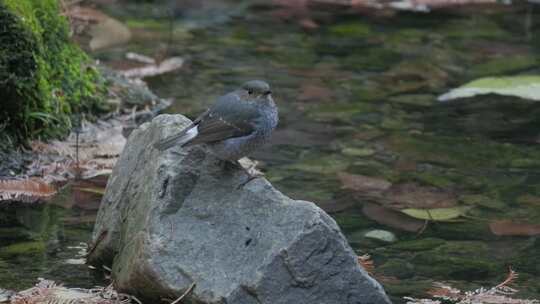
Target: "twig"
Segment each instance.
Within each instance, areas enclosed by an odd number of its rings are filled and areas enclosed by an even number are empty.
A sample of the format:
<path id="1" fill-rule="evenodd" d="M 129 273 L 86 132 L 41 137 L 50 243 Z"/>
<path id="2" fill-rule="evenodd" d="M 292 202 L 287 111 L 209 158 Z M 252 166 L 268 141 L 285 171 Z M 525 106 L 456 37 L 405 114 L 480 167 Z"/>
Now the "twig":
<path id="1" fill-rule="evenodd" d="M 107 236 L 108 232 L 107 230 L 103 230 L 100 234 L 96 240 L 93 244 L 90 244 L 88 251 L 85 257 L 88 258 L 93 252 L 102 240 Z"/>
<path id="2" fill-rule="evenodd" d="M 509 266 L 509 272 L 507 278 L 502 282 L 496 286 L 495 285 L 495 289 L 499 289 L 506 286 L 514 281 L 518 277 L 518 273 L 516 272 Z"/>
<path id="3" fill-rule="evenodd" d="M 77 178 L 79 178 L 80 172 L 79 152 L 79 131 L 80 130 L 76 129 L 76 162 L 77 174 Z"/>
<path id="4" fill-rule="evenodd" d="M 112 269 L 109 267 L 105 265 L 101 265 L 103 266 L 101 267 L 110 273 L 112 273 Z M 112 286 L 112 283 L 111 284 Z"/>
<path id="5" fill-rule="evenodd" d="M 366 271 L 369 275 L 373 276 L 374 274 L 374 269 L 375 269 L 373 260 L 371 260 L 371 256 L 369 254 L 365 254 L 357 257 L 359 263 Z"/>
<path id="6" fill-rule="evenodd" d="M 416 237 L 418 237 L 427 229 L 429 222 L 430 221 L 426 219 L 423 224 L 420 230 L 417 232 Z"/>
<path id="7" fill-rule="evenodd" d="M 193 290 L 196 284 L 194 281 L 187 290 L 178 298 L 169 304 L 176 304 L 178 303 Z"/>
<path id="8" fill-rule="evenodd" d="M 129 298 L 133 300 L 139 304 L 142 304 L 142 302 L 136 297 L 132 295 L 129 295 Z"/>

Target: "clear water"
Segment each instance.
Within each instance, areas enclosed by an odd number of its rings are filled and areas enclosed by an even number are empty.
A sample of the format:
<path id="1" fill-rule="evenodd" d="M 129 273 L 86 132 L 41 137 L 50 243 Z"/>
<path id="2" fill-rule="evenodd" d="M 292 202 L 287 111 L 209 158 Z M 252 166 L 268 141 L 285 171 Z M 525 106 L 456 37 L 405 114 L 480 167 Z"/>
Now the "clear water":
<path id="1" fill-rule="evenodd" d="M 158 95 L 176 99 L 170 111 L 194 117 L 211 103 L 213 99 L 248 79 L 261 78 L 271 83 L 280 111 L 280 124 L 271 145 L 254 155 L 272 183 L 289 196 L 316 202 L 336 219 L 359 254 L 368 253 L 373 257 L 380 280 L 396 302 L 403 296 L 423 296 L 436 280 L 467 290 L 482 286 L 492 286 L 503 280 L 510 265 L 521 275 L 516 285 L 520 297 L 540 298 L 540 241 L 537 236 L 496 236 L 487 226 L 498 219 L 540 225 L 540 149 L 537 143 L 540 129 L 540 106 L 529 101 L 491 95 L 442 104 L 436 101 L 436 97 L 452 88 L 479 77 L 539 72 L 540 10 L 525 5 L 485 10 L 481 13 L 453 12 L 422 14 L 403 13 L 391 18 L 316 13 L 319 28 L 306 31 L 293 21 L 285 22 L 277 17 L 280 13 L 265 7 L 250 7 L 243 2 L 214 1 L 197 8 L 189 8 L 176 18 L 170 54 L 184 56 L 188 63 L 181 71 L 149 79 L 150 86 Z M 38 275 L 83 287 L 102 282 L 91 276 L 83 265 L 64 264 L 64 259 L 77 257 L 76 250 L 68 248 L 88 239 L 95 210 L 83 212 L 80 207 L 64 208 L 51 205 L 1 212 L 10 230 L 15 225 L 31 236 L 0 234 L 1 244 L 18 244 L 39 239 L 44 245 L 31 254 L 3 255 L 0 248 L 0 285 L 11 288 L 29 287 Z M 359 193 L 343 187 L 343 173 L 380 178 L 395 184 L 411 183 L 448 194 L 470 208 L 465 216 L 454 222 L 430 222 L 420 234 L 393 228 L 404 223 L 394 219 L 394 226 L 381 225 L 362 211 L 368 200 Z M 128 45 L 94 54 L 112 66 L 122 66 L 125 51 L 133 51 L 152 56 L 166 47 L 169 27 L 166 6 L 122 5 L 103 8 L 109 13 L 124 21 L 134 30 L 134 40 Z M 392 232 L 398 240 L 390 243 L 365 237 L 365 233 L 375 229 Z M 72 205 L 73 195 L 63 195 L 54 200 L 61 205 Z M 411 201 L 429 200 L 414 191 Z M 73 224 L 80 215 L 86 220 Z M 376 204 L 390 203 L 379 199 Z"/>

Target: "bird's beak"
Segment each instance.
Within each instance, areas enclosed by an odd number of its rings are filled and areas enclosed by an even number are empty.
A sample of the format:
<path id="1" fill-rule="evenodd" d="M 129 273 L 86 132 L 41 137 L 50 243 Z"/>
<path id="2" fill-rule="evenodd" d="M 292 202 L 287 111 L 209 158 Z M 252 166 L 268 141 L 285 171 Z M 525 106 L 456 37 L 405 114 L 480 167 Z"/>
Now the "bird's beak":
<path id="1" fill-rule="evenodd" d="M 265 96 L 271 95 L 269 94 L 273 93 L 269 90 L 265 92 L 262 94 Z"/>

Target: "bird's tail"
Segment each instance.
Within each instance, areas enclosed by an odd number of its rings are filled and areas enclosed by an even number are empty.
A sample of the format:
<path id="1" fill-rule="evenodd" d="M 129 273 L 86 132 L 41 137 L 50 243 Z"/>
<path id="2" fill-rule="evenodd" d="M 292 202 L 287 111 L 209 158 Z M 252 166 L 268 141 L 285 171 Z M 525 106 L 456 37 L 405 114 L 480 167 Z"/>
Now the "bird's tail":
<path id="1" fill-rule="evenodd" d="M 187 143 L 193 138 L 197 135 L 198 131 L 196 126 L 194 127 L 188 128 L 185 130 L 177 134 L 168 137 L 155 143 L 153 146 L 157 149 L 161 151 L 166 150 L 174 146 L 179 144 L 183 145 Z"/>

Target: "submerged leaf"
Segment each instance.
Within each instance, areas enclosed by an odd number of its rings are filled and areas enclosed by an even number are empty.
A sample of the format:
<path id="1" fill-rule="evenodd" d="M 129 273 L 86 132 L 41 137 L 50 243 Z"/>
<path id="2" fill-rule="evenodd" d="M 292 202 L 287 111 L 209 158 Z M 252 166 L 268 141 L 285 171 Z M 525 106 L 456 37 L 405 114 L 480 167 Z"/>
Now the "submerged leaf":
<path id="1" fill-rule="evenodd" d="M 517 223 L 507 220 L 501 220 L 499 221 L 495 221 L 489 224 L 490 229 L 493 234 L 500 236 L 531 236 L 540 234 L 540 224 Z"/>
<path id="2" fill-rule="evenodd" d="M 417 232 L 421 230 L 424 225 L 424 221 L 412 218 L 401 213 L 400 212 L 385 208 L 373 203 L 365 203 L 363 206 L 362 211 L 364 215 L 380 224 L 405 231 L 412 232 Z"/>
<path id="3" fill-rule="evenodd" d="M 342 184 L 343 184 L 343 188 L 358 191 L 383 191 L 388 189 L 392 184 L 384 179 L 379 178 L 360 175 L 351 174 L 343 172 L 338 173 L 338 177 Z"/>
<path id="4" fill-rule="evenodd" d="M 47 198 L 57 193 L 57 191 L 55 187 L 43 181 L 26 179 L 27 180 L 0 180 L 0 201 L 14 201 L 33 202 L 38 200 Z"/>
<path id="5" fill-rule="evenodd" d="M 438 101 L 442 102 L 460 98 L 472 97 L 477 95 L 488 94 L 494 94 L 519 97 L 525 99 L 540 101 L 540 76 L 527 75 L 529 76 L 497 77 L 488 77 L 475 80 L 438 97 Z"/>
<path id="6" fill-rule="evenodd" d="M 105 190 L 104 188 L 90 187 L 76 187 L 73 189 L 83 192 L 92 193 L 94 194 L 103 195 L 105 194 Z"/>
<path id="7" fill-rule="evenodd" d="M 369 254 L 363 254 L 365 255 L 358 256 L 358 262 L 372 277 L 374 274 L 374 269 L 375 271 L 374 263 Z"/>
<path id="8" fill-rule="evenodd" d="M 424 186 L 414 183 L 404 183 L 393 185 L 384 194 L 384 199 L 382 202 L 385 206 L 389 206 L 396 209 L 413 208 L 424 209 L 447 208 L 454 207 L 457 203 L 457 198 L 455 193 L 447 189 L 441 189 L 436 187 Z"/>
<path id="9" fill-rule="evenodd" d="M 472 207 L 466 206 L 456 206 L 458 207 L 445 208 L 423 209 L 419 209 L 411 208 L 400 210 L 402 212 L 414 218 L 425 220 L 438 221 L 446 221 L 454 219 L 459 217 L 465 214 Z"/>

